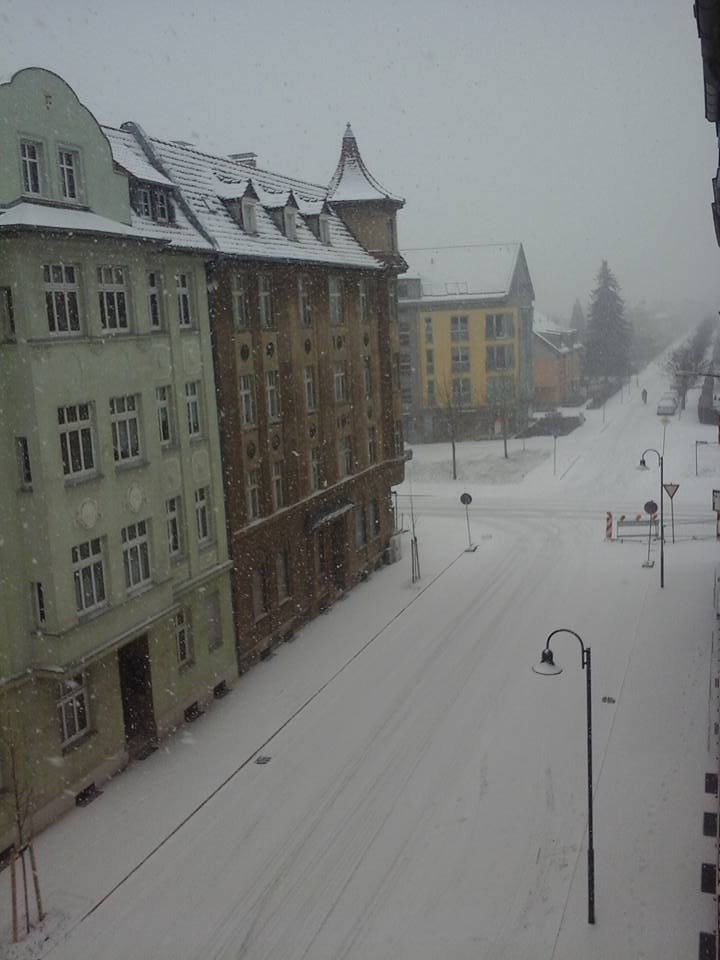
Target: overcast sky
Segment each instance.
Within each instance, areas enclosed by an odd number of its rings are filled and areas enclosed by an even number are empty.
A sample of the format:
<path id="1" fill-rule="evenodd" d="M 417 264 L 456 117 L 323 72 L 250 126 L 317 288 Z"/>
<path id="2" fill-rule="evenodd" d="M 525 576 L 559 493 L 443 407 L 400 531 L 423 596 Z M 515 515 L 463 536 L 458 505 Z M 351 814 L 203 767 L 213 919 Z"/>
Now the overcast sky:
<path id="1" fill-rule="evenodd" d="M 0 7 L 0 74 L 36 64 L 59 72 L 102 123 L 136 120 L 153 136 L 187 140 L 215 152 L 256 151 L 261 166 L 326 184 L 336 166 L 345 122 L 351 121 L 366 164 L 389 190 L 407 198 L 398 223 L 401 247 L 523 241 L 540 310 L 569 316 L 576 295 L 585 304 L 601 259 L 607 258 L 628 301 L 694 298 L 716 311 L 720 306 L 719 257 L 710 215 L 711 179 L 717 168 L 717 140 L 704 115 L 700 48 L 690 0 L 468 0 L 354 0 L 100 0 L 90 3 L 78 0 L 2 0 Z"/>

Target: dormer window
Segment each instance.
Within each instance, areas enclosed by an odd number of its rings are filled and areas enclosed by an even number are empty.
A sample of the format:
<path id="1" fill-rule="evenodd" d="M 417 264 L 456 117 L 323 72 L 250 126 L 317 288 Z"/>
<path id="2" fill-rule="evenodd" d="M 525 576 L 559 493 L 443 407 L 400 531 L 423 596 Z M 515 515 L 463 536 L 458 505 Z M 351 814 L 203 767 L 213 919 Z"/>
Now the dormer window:
<path id="1" fill-rule="evenodd" d="M 133 205 L 137 213 L 143 218 L 163 223 L 173 222 L 174 218 L 169 191 L 161 187 L 155 187 L 148 184 L 137 185 L 133 192 L 134 196 Z"/>
<path id="2" fill-rule="evenodd" d="M 329 217 L 326 215 L 320 215 L 319 220 L 319 238 L 322 243 L 329 245 L 330 243 L 330 230 Z"/>
<path id="3" fill-rule="evenodd" d="M 156 215 L 155 219 L 159 221 L 167 221 L 169 218 L 169 207 L 167 193 L 163 190 L 157 190 L 155 196 L 155 211 Z"/>
<path id="4" fill-rule="evenodd" d="M 36 142 L 23 140 L 20 146 L 23 184 L 23 193 L 40 196 L 43 192 L 44 171 L 43 166 L 42 145 Z"/>
<path id="5" fill-rule="evenodd" d="M 283 212 L 284 228 L 285 235 L 289 240 L 297 240 L 297 235 L 296 212 L 294 208 L 290 207 L 285 207 Z"/>
<path id="6" fill-rule="evenodd" d="M 249 234 L 257 234 L 256 201 L 247 197 L 242 199 L 241 204 L 242 227 L 245 232 Z"/>
<path id="7" fill-rule="evenodd" d="M 78 200 L 80 191 L 79 162 L 78 154 L 74 151 L 61 148 L 58 152 L 60 179 L 63 198 L 67 200 Z"/>

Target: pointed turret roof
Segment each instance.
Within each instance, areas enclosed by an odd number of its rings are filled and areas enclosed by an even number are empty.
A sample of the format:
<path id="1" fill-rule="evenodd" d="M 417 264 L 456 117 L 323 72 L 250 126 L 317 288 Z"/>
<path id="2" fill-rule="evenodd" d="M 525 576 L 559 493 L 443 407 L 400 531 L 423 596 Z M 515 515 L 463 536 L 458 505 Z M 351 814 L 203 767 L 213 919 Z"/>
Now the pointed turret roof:
<path id="1" fill-rule="evenodd" d="M 405 200 L 390 193 L 368 170 L 362 158 L 350 124 L 348 123 L 343 137 L 340 157 L 337 167 L 328 187 L 328 198 L 333 204 L 372 202 L 382 201 L 390 203 L 397 207 L 403 207 Z"/>

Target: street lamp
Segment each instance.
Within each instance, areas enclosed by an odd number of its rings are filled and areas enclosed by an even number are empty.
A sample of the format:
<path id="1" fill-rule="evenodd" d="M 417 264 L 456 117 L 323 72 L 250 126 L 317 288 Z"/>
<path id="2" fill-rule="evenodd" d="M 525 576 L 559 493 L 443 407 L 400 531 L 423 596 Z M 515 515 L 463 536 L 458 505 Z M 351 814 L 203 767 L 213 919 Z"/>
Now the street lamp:
<path id="1" fill-rule="evenodd" d="M 661 588 L 664 588 L 664 500 L 663 465 L 663 455 L 657 450 L 653 448 L 648 448 L 642 453 L 638 469 L 645 470 L 649 469 L 644 458 L 647 453 L 652 452 L 656 454 L 659 460 L 660 476 L 660 582 Z"/>
<path id="2" fill-rule="evenodd" d="M 560 628 L 551 632 L 547 639 L 545 648 L 542 650 L 540 662 L 532 668 L 538 675 L 553 676 L 562 673 L 562 667 L 555 663 L 550 644 L 551 639 L 558 633 L 569 633 L 579 641 L 582 655 L 581 666 L 586 672 L 587 753 L 588 809 L 588 923 L 595 924 L 594 846 L 593 841 L 593 791 L 592 768 L 592 722 L 591 699 L 591 649 L 585 646 L 580 636 L 572 630 L 565 628 Z"/>

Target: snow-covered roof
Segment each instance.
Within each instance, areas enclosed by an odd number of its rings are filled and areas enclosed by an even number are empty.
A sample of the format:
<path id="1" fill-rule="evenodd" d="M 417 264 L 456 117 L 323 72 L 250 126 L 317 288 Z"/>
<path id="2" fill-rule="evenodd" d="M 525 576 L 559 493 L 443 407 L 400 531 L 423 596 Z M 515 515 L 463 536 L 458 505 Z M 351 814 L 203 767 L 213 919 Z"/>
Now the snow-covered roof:
<path id="1" fill-rule="evenodd" d="M 422 298 L 454 299 L 461 300 L 471 296 L 489 299 L 506 297 L 509 293 L 521 248 L 519 243 L 506 244 L 468 245 L 403 250 L 402 254 L 409 267 L 402 279 L 420 278 L 422 285 Z"/>
<path id="2" fill-rule="evenodd" d="M 94 233 L 120 236 L 138 239 L 165 239 L 161 237 L 153 238 L 132 226 L 83 210 L 53 206 L 30 202 L 22 202 L 0 211 L 0 230 L 15 228 L 44 229 L 74 233 Z"/>
<path id="3" fill-rule="evenodd" d="M 275 208 L 292 193 L 302 214 L 310 204 L 314 213 L 320 213 L 328 195 L 325 187 L 256 168 L 227 157 L 212 155 L 187 144 L 149 138 L 150 145 L 164 169 L 170 176 L 202 228 L 213 240 L 218 251 L 234 256 L 359 267 L 374 270 L 382 267 L 360 244 L 334 212 L 329 217 L 330 244 L 323 244 L 300 216 L 297 222 L 297 240 L 290 240 L 285 236 L 263 204 Z M 249 180 L 259 197 L 256 213 L 257 234 L 249 234 L 235 221 L 219 193 L 233 192 Z M 224 183 L 234 185 L 223 191 L 220 186 Z"/>
<path id="4" fill-rule="evenodd" d="M 340 203 L 384 200 L 400 206 L 405 205 L 403 199 L 390 193 L 368 170 L 360 154 L 356 139 L 348 122 L 343 138 L 340 158 L 328 188 L 328 195 L 331 201 Z"/>
<path id="5" fill-rule="evenodd" d="M 136 179 L 144 182 L 172 187 L 172 181 L 150 164 L 143 152 L 139 144 L 131 133 L 104 126 L 101 128 L 109 140 L 114 161 L 128 173 Z"/>
<path id="6" fill-rule="evenodd" d="M 545 314 L 534 308 L 533 315 L 533 328 L 534 332 L 543 333 L 553 333 L 567 336 L 570 331 L 553 323 Z"/>

